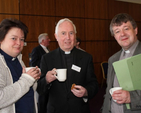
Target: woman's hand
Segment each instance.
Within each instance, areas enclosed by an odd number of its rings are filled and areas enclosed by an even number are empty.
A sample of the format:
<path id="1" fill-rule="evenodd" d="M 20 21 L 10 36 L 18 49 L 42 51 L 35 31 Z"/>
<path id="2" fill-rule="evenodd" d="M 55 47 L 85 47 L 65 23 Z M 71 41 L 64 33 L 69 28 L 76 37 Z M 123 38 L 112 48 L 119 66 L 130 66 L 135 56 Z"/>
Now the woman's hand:
<path id="1" fill-rule="evenodd" d="M 39 68 L 38 67 L 38 66 L 31 68 L 30 70 L 26 72 L 25 67 L 23 67 L 23 73 L 25 73 L 31 76 L 36 80 L 38 80 L 40 78 L 41 74 L 41 72 Z"/>

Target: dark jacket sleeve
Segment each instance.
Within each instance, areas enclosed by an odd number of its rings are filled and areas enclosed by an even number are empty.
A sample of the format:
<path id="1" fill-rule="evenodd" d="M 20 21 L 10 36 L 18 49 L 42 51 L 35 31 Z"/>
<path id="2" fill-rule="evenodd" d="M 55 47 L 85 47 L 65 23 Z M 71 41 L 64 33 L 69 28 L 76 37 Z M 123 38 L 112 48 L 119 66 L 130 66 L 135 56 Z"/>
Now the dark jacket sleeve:
<path id="1" fill-rule="evenodd" d="M 98 91 L 98 84 L 96 76 L 94 72 L 94 69 L 92 56 L 90 56 L 88 60 L 88 65 L 87 63 L 88 67 L 87 65 L 86 79 L 86 83 L 87 82 L 85 87 L 87 90 L 88 94 L 88 98 L 93 98 L 96 94 Z"/>
<path id="2" fill-rule="evenodd" d="M 49 90 L 51 84 L 47 84 L 47 82 L 45 78 L 47 77 L 45 77 L 48 71 L 47 65 L 46 64 L 46 60 L 44 56 L 45 56 L 44 54 L 41 60 L 41 66 L 40 64 L 41 68 L 41 73 L 42 71 L 41 76 L 41 77 L 38 81 L 37 92 L 40 94 L 42 94 L 49 91 L 46 90 Z"/>

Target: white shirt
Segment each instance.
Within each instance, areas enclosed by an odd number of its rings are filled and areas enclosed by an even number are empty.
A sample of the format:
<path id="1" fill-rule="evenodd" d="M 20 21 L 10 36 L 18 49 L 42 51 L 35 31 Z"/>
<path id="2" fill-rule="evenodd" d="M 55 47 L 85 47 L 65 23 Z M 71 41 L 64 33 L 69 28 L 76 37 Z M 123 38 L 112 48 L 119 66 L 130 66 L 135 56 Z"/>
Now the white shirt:
<path id="1" fill-rule="evenodd" d="M 49 53 L 49 51 L 46 47 L 41 44 L 39 45 L 43 48 L 46 53 Z"/>

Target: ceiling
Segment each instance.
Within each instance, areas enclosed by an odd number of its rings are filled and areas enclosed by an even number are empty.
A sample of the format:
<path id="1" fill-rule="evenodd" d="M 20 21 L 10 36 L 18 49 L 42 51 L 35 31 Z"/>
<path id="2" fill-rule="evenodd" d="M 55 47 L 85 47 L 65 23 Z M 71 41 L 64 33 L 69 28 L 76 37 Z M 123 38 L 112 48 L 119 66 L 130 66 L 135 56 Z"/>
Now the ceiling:
<path id="1" fill-rule="evenodd" d="M 134 3 L 141 4 L 141 0 L 116 0 L 119 1 L 127 2 Z"/>

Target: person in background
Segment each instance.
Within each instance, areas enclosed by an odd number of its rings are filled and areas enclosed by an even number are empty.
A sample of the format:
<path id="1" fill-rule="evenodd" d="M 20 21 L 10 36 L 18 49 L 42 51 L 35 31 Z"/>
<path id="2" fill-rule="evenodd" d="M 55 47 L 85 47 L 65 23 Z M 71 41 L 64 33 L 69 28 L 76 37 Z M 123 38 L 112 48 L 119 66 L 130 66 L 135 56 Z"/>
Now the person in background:
<path id="1" fill-rule="evenodd" d="M 28 31 L 28 29 L 26 25 L 20 21 L 15 19 L 4 19 L 0 24 L 0 113 L 37 113 L 37 107 L 35 91 L 36 91 L 37 83 L 36 81 L 40 78 L 41 73 L 38 67 L 33 68 L 26 72 L 25 70 L 25 66 L 22 60 L 22 56 L 21 54 Z"/>
<path id="2" fill-rule="evenodd" d="M 43 33 L 38 36 L 38 41 L 39 45 L 32 50 L 31 54 L 30 58 L 31 56 L 30 65 L 31 66 L 36 66 L 40 67 L 40 64 L 41 58 L 44 54 L 49 52 L 48 47 L 50 43 L 50 39 L 47 33 Z"/>
<path id="3" fill-rule="evenodd" d="M 48 47 L 50 43 L 50 39 L 47 33 L 43 33 L 38 36 L 38 41 L 39 45 L 33 49 L 31 55 L 31 59 L 30 66 L 36 66 L 40 67 L 40 65 L 41 59 L 44 54 L 49 53 Z M 38 100 L 38 113 L 46 113 L 46 109 L 48 98 L 48 94 L 46 93 L 43 95 L 39 95 Z"/>
<path id="4" fill-rule="evenodd" d="M 125 13 L 119 13 L 121 14 L 117 14 L 112 20 L 110 24 L 110 31 L 112 35 L 113 36 L 114 36 L 116 40 L 121 47 L 122 49 L 109 58 L 108 63 L 107 85 L 107 87 L 104 101 L 102 111 L 102 113 L 141 113 L 141 91 L 139 90 L 130 91 L 122 90 L 114 91 L 114 92 L 111 97 L 109 90 L 114 87 L 118 87 L 120 86 L 116 75 L 112 64 L 116 61 L 117 61 L 133 56 L 141 53 L 141 43 L 138 39 L 137 36 L 138 30 L 137 25 L 133 18 L 129 15 Z M 130 109 L 128 109 L 126 108 L 126 104 L 128 104 L 130 105 Z M 117 101 L 116 102 L 114 101 L 113 100 L 113 99 Z"/>
<path id="5" fill-rule="evenodd" d="M 81 40 L 80 38 L 76 37 L 76 43 L 75 47 L 79 49 L 80 48 Z"/>
<path id="6" fill-rule="evenodd" d="M 76 37 L 75 47 L 78 49 L 83 50 L 84 52 L 84 50 L 80 48 L 81 40 L 79 37 Z"/>
<path id="7" fill-rule="evenodd" d="M 57 24 L 55 30 L 55 37 L 58 42 L 59 46 L 60 47 L 55 50 L 50 52 L 50 53 L 43 55 L 41 62 L 41 72 L 42 74 L 40 79 L 38 82 L 38 86 L 37 90 L 39 94 L 41 94 L 48 90 L 49 96 L 49 98 L 47 106 L 47 113 L 90 113 L 89 107 L 88 103 L 90 99 L 94 97 L 94 96 L 98 91 L 98 83 L 96 77 L 94 73 L 93 59 L 91 55 L 85 52 L 78 49 L 77 50 L 75 46 L 76 32 L 76 28 L 72 21 L 66 18 L 65 19 L 61 19 Z M 55 69 L 66 68 L 67 70 L 67 77 L 66 81 L 62 82 L 58 81 L 54 75 L 56 73 Z M 72 84 L 76 84 L 75 85 L 72 89 Z"/>

